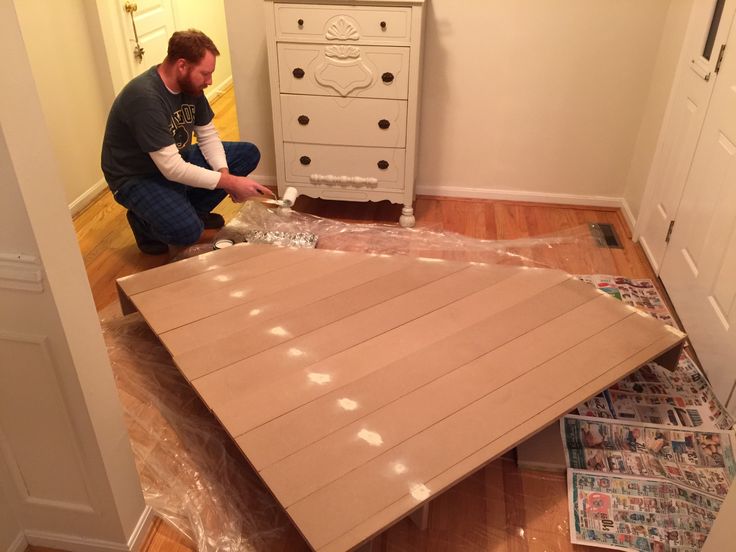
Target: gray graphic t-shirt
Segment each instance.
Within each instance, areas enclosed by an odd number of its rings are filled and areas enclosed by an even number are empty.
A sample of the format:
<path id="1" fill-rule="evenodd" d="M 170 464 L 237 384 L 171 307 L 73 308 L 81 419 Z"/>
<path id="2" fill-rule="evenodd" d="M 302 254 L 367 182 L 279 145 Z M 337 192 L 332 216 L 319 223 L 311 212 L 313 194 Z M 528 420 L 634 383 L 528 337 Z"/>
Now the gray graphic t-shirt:
<path id="1" fill-rule="evenodd" d="M 128 83 L 114 101 L 109 114 L 102 147 L 102 170 L 111 190 L 116 191 L 126 180 L 135 177 L 160 174 L 149 154 L 172 144 L 176 145 L 179 150 L 191 144 L 193 127 L 206 125 L 213 119 L 213 112 L 205 96 L 190 96 L 182 93 L 172 94 L 165 86 L 154 66 Z"/>

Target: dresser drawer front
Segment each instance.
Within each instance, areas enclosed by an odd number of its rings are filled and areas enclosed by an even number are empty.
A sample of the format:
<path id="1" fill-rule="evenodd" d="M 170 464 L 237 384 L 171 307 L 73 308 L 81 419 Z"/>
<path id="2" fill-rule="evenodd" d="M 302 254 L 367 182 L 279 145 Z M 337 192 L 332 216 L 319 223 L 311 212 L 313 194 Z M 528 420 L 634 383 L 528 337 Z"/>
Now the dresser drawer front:
<path id="1" fill-rule="evenodd" d="M 350 98 L 319 96 L 287 95 L 281 94 L 282 129 L 284 141 L 322 144 L 376 146 L 381 147 L 404 148 L 406 143 L 406 130 L 407 102 L 402 100 L 384 100 L 364 98 Z"/>
<path id="2" fill-rule="evenodd" d="M 274 4 L 277 41 L 339 42 L 346 43 L 409 43 L 411 38 L 411 7 L 369 7 L 326 5 L 280 4 Z"/>
<path id="3" fill-rule="evenodd" d="M 349 96 L 392 99 L 407 99 L 408 95 L 410 49 L 406 47 L 393 47 L 342 45 L 287 44 L 282 43 L 278 45 L 279 84 L 281 93 L 340 96 Z"/>
<path id="4" fill-rule="evenodd" d="M 286 180 L 288 184 L 302 184 L 347 189 L 375 189 L 402 190 L 404 186 L 405 150 L 400 148 L 377 148 L 334 146 L 293 143 L 284 143 L 284 159 Z M 387 168 L 381 170 L 378 163 L 388 163 Z"/>

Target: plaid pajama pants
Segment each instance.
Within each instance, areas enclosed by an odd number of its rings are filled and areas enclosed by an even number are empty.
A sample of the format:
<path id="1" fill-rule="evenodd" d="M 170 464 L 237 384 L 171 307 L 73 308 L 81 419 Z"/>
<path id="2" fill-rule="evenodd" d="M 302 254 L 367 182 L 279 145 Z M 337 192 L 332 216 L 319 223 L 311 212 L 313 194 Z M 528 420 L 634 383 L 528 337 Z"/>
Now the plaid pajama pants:
<path id="1" fill-rule="evenodd" d="M 146 228 L 146 232 L 156 239 L 167 244 L 177 246 L 186 246 L 197 242 L 203 232 L 203 223 L 199 215 L 209 213 L 227 196 L 226 192 L 219 189 L 212 190 L 192 187 L 183 184 L 170 181 L 160 175 L 130 178 L 114 195 L 116 201 L 131 211 Z M 260 153 L 255 145 L 247 142 L 223 142 L 229 170 L 233 175 L 246 176 L 256 168 L 260 159 Z M 181 150 L 182 157 L 188 162 L 206 168 L 211 168 L 196 144 Z"/>

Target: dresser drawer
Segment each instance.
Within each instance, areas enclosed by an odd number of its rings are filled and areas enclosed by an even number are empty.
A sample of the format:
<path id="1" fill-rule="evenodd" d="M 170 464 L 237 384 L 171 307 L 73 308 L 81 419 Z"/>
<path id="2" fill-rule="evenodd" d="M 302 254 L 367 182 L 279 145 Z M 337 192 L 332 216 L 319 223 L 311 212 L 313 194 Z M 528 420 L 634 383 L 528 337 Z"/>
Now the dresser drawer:
<path id="1" fill-rule="evenodd" d="M 407 102 L 402 100 L 387 100 L 363 98 L 350 98 L 319 96 L 287 95 L 281 94 L 281 103 L 283 140 L 289 142 L 296 142 L 341 145 L 356 145 L 401 148 L 405 147 L 406 133 Z"/>
<path id="2" fill-rule="evenodd" d="M 408 93 L 410 48 L 406 47 L 395 47 L 339 45 L 288 44 L 280 43 L 278 47 L 278 65 L 280 92 L 290 94 L 331 95 L 394 99 L 407 99 Z"/>
<path id="3" fill-rule="evenodd" d="M 381 148 L 334 146 L 293 143 L 283 143 L 286 182 L 290 185 L 304 184 L 349 189 L 377 189 L 400 190 L 404 188 L 405 150 L 400 148 Z M 387 168 L 379 168 L 379 163 Z"/>
<path id="4" fill-rule="evenodd" d="M 339 42 L 364 43 L 409 43 L 411 38 L 411 7 L 371 7 L 328 5 L 282 4 L 274 4 L 277 41 L 282 41 Z"/>

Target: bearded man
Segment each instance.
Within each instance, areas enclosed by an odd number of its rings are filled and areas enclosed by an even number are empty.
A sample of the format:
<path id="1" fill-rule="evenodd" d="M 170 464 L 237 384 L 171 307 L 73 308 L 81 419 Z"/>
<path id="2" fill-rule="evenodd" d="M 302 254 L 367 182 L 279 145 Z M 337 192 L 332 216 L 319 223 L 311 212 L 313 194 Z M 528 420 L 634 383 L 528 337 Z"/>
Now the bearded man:
<path id="1" fill-rule="evenodd" d="M 211 84 L 218 51 L 211 39 L 198 30 L 174 32 L 169 41 L 166 59 L 160 65 L 154 66 L 128 83 L 114 101 L 108 117 L 102 148 L 102 170 L 116 201 L 128 209 L 127 218 L 139 249 L 146 254 L 164 254 L 170 246 L 186 246 L 198 242 L 204 228 L 220 228 L 224 223 L 222 216 L 211 212 L 228 194 L 237 203 L 257 194 L 272 195 L 270 190 L 247 177 L 257 165 L 261 156 L 256 146 L 246 142 L 221 142 L 213 123 L 213 112 L 203 92 Z M 197 137 L 197 145 L 192 145 L 192 135 Z"/>

